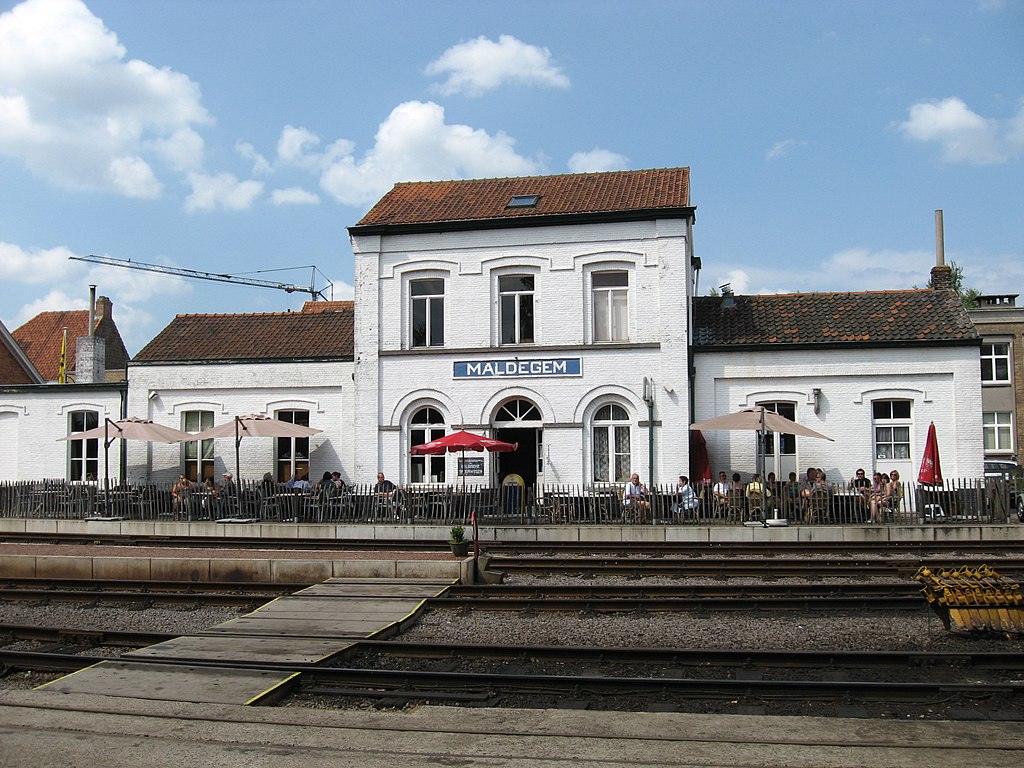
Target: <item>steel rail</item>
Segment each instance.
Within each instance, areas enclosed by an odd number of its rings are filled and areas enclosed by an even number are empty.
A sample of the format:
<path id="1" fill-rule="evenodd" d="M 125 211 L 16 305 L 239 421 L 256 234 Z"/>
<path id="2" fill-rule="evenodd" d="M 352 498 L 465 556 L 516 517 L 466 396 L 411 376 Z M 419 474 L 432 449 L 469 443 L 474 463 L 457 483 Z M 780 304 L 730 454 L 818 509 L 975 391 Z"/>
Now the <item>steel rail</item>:
<path id="1" fill-rule="evenodd" d="M 226 593 L 132 591 L 128 592 L 112 591 L 91 591 L 60 589 L 0 588 L 0 601 L 37 602 L 112 603 L 122 604 L 131 603 L 154 604 L 193 604 L 227 606 L 259 606 L 273 599 L 276 595 L 253 595 Z"/>
<path id="2" fill-rule="evenodd" d="M 527 661 L 547 660 L 645 664 L 668 664 L 680 666 L 700 666 L 711 665 L 753 667 L 803 667 L 812 669 L 918 667 L 930 669 L 943 664 L 960 668 L 1014 670 L 1024 669 L 1024 654 L 1017 652 L 973 652 L 881 651 L 754 649 L 689 648 L 565 646 L 532 646 L 436 643 L 412 643 L 399 640 L 362 640 L 343 653 L 345 658 L 365 652 L 374 652 L 392 656 L 432 659 L 471 659 L 484 658 Z"/>
<path id="3" fill-rule="evenodd" d="M 953 683 L 942 681 L 907 682 L 889 681 L 773 680 L 768 679 L 738 680 L 596 676 L 574 676 L 337 668 L 306 664 L 284 664 L 218 661 L 148 656 L 138 662 L 175 666 L 204 667 L 299 673 L 304 693 L 312 695 L 375 696 L 398 696 L 411 699 L 432 698 L 439 693 L 470 691 L 498 695 L 550 693 L 565 696 L 595 695 L 605 693 L 648 695 L 674 694 L 689 696 L 757 697 L 767 699 L 793 699 L 813 697 L 864 700 L 921 702 L 935 697 L 964 696 L 974 698 L 997 695 L 1024 697 L 1024 683 Z M 19 651 L 0 650 L 0 664 L 9 669 L 80 670 L 101 662 L 132 662 L 124 657 L 83 656 Z M 324 684 L 348 686 L 344 690 L 324 688 Z"/>
<path id="4" fill-rule="evenodd" d="M 180 634 L 79 628 L 51 627 L 35 625 L 0 624 L 0 642 L 5 638 L 9 640 L 31 640 L 49 642 L 60 641 L 83 642 L 92 642 L 98 645 L 128 646 L 141 647 L 173 639 L 180 636 Z"/>
<path id="5" fill-rule="evenodd" d="M 846 596 L 840 595 L 796 596 L 780 595 L 713 597 L 624 598 L 574 597 L 519 597 L 505 598 L 440 597 L 427 599 L 427 607 L 435 609 L 540 612 L 552 611 L 590 613 L 597 612 L 668 612 L 740 610 L 802 610 L 813 611 L 836 610 L 862 610 L 873 611 L 896 610 L 927 610 L 927 603 L 918 595 L 894 596 Z"/>
<path id="6" fill-rule="evenodd" d="M 868 542 L 829 541 L 801 542 L 788 541 L 756 542 L 634 542 L 612 541 L 539 541 L 531 542 L 487 540 L 479 542 L 488 551 L 497 553 L 578 552 L 640 554 L 764 555 L 768 556 L 851 552 L 864 553 L 921 552 L 947 553 L 952 552 L 1019 552 L 1023 543 L 1017 540 L 872 541 Z M 285 538 L 256 536 L 152 535 L 97 533 L 2 532 L 0 543 L 37 543 L 194 548 L 247 548 L 339 551 L 350 550 L 373 550 L 442 551 L 447 549 L 447 540 L 394 539 Z"/>
<path id="7" fill-rule="evenodd" d="M 553 585 L 541 584 L 527 585 L 505 584 L 494 586 L 454 585 L 447 590 L 445 597 L 478 599 L 551 598 L 644 599 L 782 596 L 801 596 L 814 597 L 840 595 L 847 596 L 881 597 L 921 595 L 921 585 L 909 580 L 904 581 L 868 583 L 855 582 L 807 583 L 774 581 L 744 584 L 725 583 L 709 584 L 692 584 L 684 581 L 674 585 L 659 584 L 653 585 L 634 584 L 630 585 L 584 583 L 577 585 Z"/>
<path id="8" fill-rule="evenodd" d="M 217 582 L 146 580 L 53 578 L 49 577 L 22 577 L 0 576 L 0 589 L 16 589 L 20 588 L 39 589 L 55 588 L 72 590 L 115 591 L 137 591 L 143 594 L 151 590 L 160 593 L 176 592 L 189 593 L 204 593 L 221 592 L 239 594 L 255 594 L 275 596 L 291 593 L 303 588 L 303 585 L 259 582 Z"/>

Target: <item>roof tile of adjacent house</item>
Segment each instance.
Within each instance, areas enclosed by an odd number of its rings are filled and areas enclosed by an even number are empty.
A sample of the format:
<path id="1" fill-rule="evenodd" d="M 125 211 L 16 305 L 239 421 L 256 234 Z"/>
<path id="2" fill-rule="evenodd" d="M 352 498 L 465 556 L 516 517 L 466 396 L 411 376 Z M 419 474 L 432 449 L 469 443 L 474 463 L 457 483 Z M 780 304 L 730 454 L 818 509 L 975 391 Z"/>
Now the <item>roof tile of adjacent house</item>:
<path id="1" fill-rule="evenodd" d="M 357 224 L 355 228 L 385 225 L 399 225 L 537 217 L 689 208 L 689 168 L 682 167 L 644 170 L 471 180 L 408 182 L 396 184 Z M 537 196 L 536 205 L 509 207 L 512 197 Z"/>
<path id="2" fill-rule="evenodd" d="M 969 316 L 954 291 L 916 290 L 845 293 L 823 293 L 698 297 L 694 301 L 694 344 L 697 349 L 720 348 L 740 346 L 835 345 L 846 343 L 879 344 L 918 342 L 976 341 L 979 337 Z"/>
<path id="3" fill-rule="evenodd" d="M 249 314 L 196 314 L 178 315 L 132 359 L 132 363 L 185 362 L 228 360 L 262 360 L 303 358 L 344 359 L 353 357 L 353 301 L 336 301 L 332 302 L 307 302 L 301 312 Z"/>
<path id="4" fill-rule="evenodd" d="M 74 371 L 76 362 L 76 338 L 88 335 L 88 309 L 42 312 L 15 330 L 12 335 L 46 381 L 57 381 L 64 327 L 68 332 L 66 368 L 69 372 Z M 129 355 L 111 314 L 112 303 L 106 297 L 99 297 L 94 325 L 95 335 L 105 340 L 105 365 L 108 381 L 124 381 Z"/>

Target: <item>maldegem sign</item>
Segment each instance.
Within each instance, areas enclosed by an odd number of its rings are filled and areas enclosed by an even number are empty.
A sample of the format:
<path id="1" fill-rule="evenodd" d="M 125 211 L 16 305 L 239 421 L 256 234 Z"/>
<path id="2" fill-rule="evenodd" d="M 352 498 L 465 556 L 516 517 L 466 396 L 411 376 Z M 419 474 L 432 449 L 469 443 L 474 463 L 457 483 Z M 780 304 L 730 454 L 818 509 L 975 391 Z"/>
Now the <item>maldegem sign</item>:
<path id="1" fill-rule="evenodd" d="M 457 361 L 453 363 L 453 379 L 475 378 L 504 378 L 539 377 L 582 376 L 582 358 L 546 358 L 544 359 L 515 359 L 468 361 Z"/>

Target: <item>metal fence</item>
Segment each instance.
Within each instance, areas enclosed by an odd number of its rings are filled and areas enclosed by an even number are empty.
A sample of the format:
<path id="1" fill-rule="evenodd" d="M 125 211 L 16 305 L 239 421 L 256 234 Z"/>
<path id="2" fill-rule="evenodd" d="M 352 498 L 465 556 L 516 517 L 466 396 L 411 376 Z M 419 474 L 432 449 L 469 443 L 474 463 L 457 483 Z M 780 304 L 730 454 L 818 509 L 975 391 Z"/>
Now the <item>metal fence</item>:
<path id="1" fill-rule="evenodd" d="M 349 486 L 339 492 L 332 488 L 304 490 L 257 482 L 239 484 L 236 494 L 194 488 L 174 495 L 169 485 L 122 483 L 105 490 L 101 484 L 48 480 L 0 483 L 0 517 L 71 519 L 118 519 L 168 521 L 226 520 L 317 523 L 436 524 L 469 524 L 474 513 L 479 524 L 743 525 L 779 518 L 791 525 L 851 525 L 868 523 L 872 513 L 868 498 L 843 486 L 832 485 L 809 498 L 801 496 L 796 486 L 782 485 L 764 496 L 737 491 L 717 500 L 708 485 L 698 488 L 698 503 L 695 509 L 685 509 L 674 484 L 654 486 L 643 504 L 625 505 L 622 500 L 622 485 L 552 484 L 526 488 L 443 485 L 417 485 L 387 494 L 375 493 L 372 485 Z M 876 508 L 875 515 L 882 524 L 958 524 L 1003 523 L 1024 519 L 1024 490 L 1020 479 L 948 479 L 942 486 L 932 487 L 906 483 L 899 498 Z"/>

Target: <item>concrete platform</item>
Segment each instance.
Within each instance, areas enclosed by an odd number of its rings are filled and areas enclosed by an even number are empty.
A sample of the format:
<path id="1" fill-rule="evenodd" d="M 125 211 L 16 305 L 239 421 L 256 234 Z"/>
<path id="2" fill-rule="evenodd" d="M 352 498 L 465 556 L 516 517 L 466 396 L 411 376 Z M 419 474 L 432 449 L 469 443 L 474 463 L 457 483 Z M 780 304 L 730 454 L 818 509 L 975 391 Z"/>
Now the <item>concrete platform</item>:
<path id="1" fill-rule="evenodd" d="M 916 768 L 943 765 L 968 765 L 972 768 L 1007 768 L 1024 765 L 1024 740 L 1019 723 L 892 721 L 846 719 L 519 709 L 462 709 L 426 706 L 403 712 L 353 711 L 177 703 L 76 694 L 53 696 L 40 691 L 0 691 L 0 764 L 7 768 L 55 768 L 129 765 L 135 768 L 165 768 L 169 766 L 217 766 L 221 768 L 393 768 L 397 766 L 474 766 L 478 768 L 560 768 L 568 764 L 609 768 L 703 768 L 707 766 L 814 768 Z"/>

